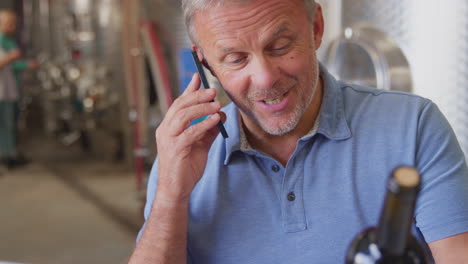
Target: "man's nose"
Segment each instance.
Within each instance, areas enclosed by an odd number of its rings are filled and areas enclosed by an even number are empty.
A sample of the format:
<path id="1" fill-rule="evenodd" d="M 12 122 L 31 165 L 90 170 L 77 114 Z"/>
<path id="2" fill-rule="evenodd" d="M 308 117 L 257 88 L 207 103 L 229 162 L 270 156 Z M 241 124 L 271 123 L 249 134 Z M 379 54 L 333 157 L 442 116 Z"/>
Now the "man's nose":
<path id="1" fill-rule="evenodd" d="M 259 88 L 268 89 L 274 86 L 279 78 L 280 74 L 278 66 L 276 65 L 269 59 L 264 57 L 261 57 L 256 59 L 251 70 L 251 76 L 252 84 Z"/>

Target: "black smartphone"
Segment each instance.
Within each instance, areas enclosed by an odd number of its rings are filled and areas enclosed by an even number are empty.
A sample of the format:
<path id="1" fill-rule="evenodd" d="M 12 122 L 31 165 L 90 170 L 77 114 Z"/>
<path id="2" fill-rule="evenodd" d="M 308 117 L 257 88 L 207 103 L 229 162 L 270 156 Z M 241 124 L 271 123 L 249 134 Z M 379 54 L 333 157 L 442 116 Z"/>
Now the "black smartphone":
<path id="1" fill-rule="evenodd" d="M 206 89 L 210 87 L 203 68 L 199 59 L 198 58 L 196 51 L 192 51 L 192 56 L 196 66 L 198 72 L 202 83 L 205 88 Z M 222 122 L 221 120 L 217 125 L 221 133 L 224 138 L 228 138 L 228 135 Z"/>

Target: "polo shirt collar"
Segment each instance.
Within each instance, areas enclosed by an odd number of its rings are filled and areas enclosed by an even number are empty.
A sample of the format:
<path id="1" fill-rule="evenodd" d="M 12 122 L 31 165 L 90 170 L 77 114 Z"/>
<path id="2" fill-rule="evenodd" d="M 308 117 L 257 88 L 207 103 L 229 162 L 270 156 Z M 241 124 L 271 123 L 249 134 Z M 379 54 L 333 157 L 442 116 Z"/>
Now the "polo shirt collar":
<path id="1" fill-rule="evenodd" d="M 351 137 L 351 133 L 347 121 L 345 117 L 342 91 L 339 83 L 326 69 L 321 63 L 320 66 L 320 76 L 323 81 L 323 96 L 322 103 L 319 115 L 319 126 L 317 130 L 317 133 L 321 134 L 331 140 L 342 140 Z M 240 129 L 243 129 L 238 108 L 232 103 L 231 103 L 222 110 L 226 113 L 227 118 L 225 126 L 229 136 L 225 141 L 226 150 L 224 164 L 227 165 L 234 152 L 241 151 L 240 133 Z M 308 135 L 303 138 L 312 138 L 312 135 Z"/>
<path id="2" fill-rule="evenodd" d="M 319 127 L 317 132 L 332 140 L 342 140 L 351 137 L 351 133 L 346 118 L 343 99 L 344 101 L 341 84 L 332 76 L 322 64 L 320 64 L 320 75 L 323 81 L 324 89 L 321 108 L 319 115 Z"/>

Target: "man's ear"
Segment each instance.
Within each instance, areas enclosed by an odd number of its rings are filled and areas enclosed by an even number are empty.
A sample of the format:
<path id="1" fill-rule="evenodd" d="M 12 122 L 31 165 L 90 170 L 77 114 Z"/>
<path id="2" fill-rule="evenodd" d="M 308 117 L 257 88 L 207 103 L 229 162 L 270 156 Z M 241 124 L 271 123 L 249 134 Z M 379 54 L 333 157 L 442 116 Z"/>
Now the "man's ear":
<path id="1" fill-rule="evenodd" d="M 316 3 L 316 8 L 314 16 L 313 28 L 315 47 L 317 49 L 320 47 L 322 40 L 324 32 L 324 20 L 322 12 L 322 9 L 319 3 Z"/>
<path id="2" fill-rule="evenodd" d="M 205 58 L 200 48 L 194 45 L 192 45 L 192 50 L 196 51 L 198 57 L 202 65 L 209 70 L 212 75 L 216 77 L 216 75 L 212 68 L 211 68 L 209 64 Z"/>

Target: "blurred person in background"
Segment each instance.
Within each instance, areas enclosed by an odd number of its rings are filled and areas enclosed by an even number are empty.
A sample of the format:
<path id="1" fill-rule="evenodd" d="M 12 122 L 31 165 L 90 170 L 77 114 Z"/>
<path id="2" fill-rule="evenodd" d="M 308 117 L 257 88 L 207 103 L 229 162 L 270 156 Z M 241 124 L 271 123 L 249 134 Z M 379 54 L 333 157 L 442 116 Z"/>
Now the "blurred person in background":
<path id="1" fill-rule="evenodd" d="M 22 71 L 29 69 L 35 69 L 37 65 L 36 61 L 28 61 L 21 59 L 22 55 L 14 38 L 17 24 L 17 18 L 15 13 L 9 10 L 0 10 L 0 157 L 2 162 L 9 169 L 24 165 L 29 161 L 17 152 L 17 136 L 16 121 L 18 114 L 18 110 L 19 88 L 21 84 L 20 75 Z"/>

